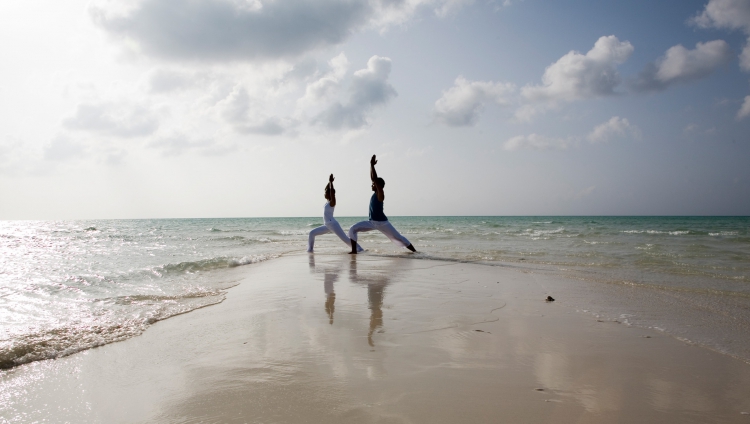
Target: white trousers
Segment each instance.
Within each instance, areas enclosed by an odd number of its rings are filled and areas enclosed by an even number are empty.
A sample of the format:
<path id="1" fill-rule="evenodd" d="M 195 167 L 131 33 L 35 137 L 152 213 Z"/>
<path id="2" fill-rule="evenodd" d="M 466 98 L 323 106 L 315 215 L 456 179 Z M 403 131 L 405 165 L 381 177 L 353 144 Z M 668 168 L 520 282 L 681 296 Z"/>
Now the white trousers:
<path id="1" fill-rule="evenodd" d="M 368 221 L 364 221 L 354 224 L 349 230 L 349 238 L 356 241 L 358 232 L 364 232 L 378 230 L 388 237 L 392 242 L 405 248 L 411 244 L 408 239 L 403 236 L 391 225 L 389 221 L 376 221 L 370 220 Z"/>
<path id="2" fill-rule="evenodd" d="M 347 246 L 349 248 L 351 248 L 351 241 L 335 218 L 334 220 L 325 223 L 325 225 L 318 227 L 310 231 L 308 241 L 308 245 L 307 252 L 313 252 L 315 237 L 321 235 L 332 233 L 336 234 Z M 357 244 L 357 251 L 360 252 L 364 250 Z"/>

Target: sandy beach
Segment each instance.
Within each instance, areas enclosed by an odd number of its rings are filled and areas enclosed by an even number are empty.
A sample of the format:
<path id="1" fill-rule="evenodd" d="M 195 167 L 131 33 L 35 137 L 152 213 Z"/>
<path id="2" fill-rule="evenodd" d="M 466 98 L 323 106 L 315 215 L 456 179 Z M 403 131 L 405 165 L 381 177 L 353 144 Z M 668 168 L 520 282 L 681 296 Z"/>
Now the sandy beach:
<path id="1" fill-rule="evenodd" d="M 423 423 L 558 422 L 562 423 L 659 422 L 663 423 L 750 422 L 750 365 L 742 361 L 653 331 L 604 320 L 576 310 L 587 283 L 567 281 L 556 284 L 528 272 L 496 266 L 392 257 L 302 254 L 229 270 L 239 283 L 229 290 L 224 302 L 156 323 L 140 336 L 55 360 L 29 363 L 0 373 L 0 420 L 4 422 L 242 422 L 263 423 Z M 556 302 L 543 301 L 550 294 Z"/>

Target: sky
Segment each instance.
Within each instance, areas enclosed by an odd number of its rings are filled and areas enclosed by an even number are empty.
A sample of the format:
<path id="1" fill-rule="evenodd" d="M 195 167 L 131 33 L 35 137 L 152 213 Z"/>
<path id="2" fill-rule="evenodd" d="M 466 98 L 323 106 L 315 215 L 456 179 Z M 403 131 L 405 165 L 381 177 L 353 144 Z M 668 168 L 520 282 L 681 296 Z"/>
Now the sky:
<path id="1" fill-rule="evenodd" d="M 377 153 L 379 175 L 386 180 L 386 214 L 395 215 L 750 215 L 750 0 L 634 0 L 623 2 L 580 0 L 28 0 L 0 4 L 0 219 L 68 219 L 321 216 L 328 174 L 336 175 L 337 216 L 366 216 L 370 195 L 369 158 Z"/>

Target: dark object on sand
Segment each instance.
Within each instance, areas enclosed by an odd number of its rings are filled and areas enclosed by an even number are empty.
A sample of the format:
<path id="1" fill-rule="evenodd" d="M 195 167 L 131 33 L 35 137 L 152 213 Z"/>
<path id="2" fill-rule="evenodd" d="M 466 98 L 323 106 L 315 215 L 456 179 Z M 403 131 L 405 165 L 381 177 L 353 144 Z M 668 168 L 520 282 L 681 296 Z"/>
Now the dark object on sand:
<path id="1" fill-rule="evenodd" d="M 544 300 L 547 302 L 552 302 L 556 300 L 550 296 L 546 296 L 548 297 Z"/>

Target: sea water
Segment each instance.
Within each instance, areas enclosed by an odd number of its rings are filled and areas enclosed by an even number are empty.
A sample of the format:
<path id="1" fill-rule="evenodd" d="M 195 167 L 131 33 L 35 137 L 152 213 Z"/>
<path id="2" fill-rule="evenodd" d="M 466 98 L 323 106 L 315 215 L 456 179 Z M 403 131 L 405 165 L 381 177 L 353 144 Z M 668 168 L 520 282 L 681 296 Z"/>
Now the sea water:
<path id="1" fill-rule="evenodd" d="M 0 369 L 33 361 L 54 358 L 138 335 L 156 321 L 223 301 L 225 290 L 238 282 L 230 269 L 305 251 L 309 230 L 322 224 L 321 218 L 242 218 L 230 219 L 95 220 L 89 221 L 0 221 Z M 610 312 L 635 324 L 654 328 L 750 360 L 748 341 L 739 340 L 750 324 L 750 217 L 391 217 L 391 221 L 421 252 L 411 256 L 377 232 L 360 233 L 360 244 L 373 255 L 403 255 L 415 259 L 440 259 L 514 267 L 525 272 L 551 273 L 600 285 L 621 285 L 649 297 L 652 292 L 693 303 L 701 313 L 683 315 L 657 306 L 612 303 Z M 348 247 L 332 234 L 316 239 L 315 254 L 346 254 Z M 731 331 L 720 334 L 709 326 L 700 331 L 701 322 L 712 319 L 722 327 L 724 319 Z M 344 229 L 363 218 L 339 217 Z"/>

